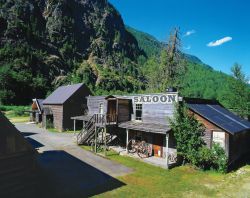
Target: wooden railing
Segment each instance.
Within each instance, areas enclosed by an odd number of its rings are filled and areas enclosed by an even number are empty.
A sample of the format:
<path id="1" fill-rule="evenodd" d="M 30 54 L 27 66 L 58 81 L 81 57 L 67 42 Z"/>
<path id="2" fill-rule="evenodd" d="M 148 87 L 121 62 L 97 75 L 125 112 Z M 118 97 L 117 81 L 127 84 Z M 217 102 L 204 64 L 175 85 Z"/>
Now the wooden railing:
<path id="1" fill-rule="evenodd" d="M 97 124 L 106 125 L 117 124 L 117 120 L 118 122 L 117 117 L 119 117 L 115 114 L 94 114 L 95 118 L 95 123 Z"/>

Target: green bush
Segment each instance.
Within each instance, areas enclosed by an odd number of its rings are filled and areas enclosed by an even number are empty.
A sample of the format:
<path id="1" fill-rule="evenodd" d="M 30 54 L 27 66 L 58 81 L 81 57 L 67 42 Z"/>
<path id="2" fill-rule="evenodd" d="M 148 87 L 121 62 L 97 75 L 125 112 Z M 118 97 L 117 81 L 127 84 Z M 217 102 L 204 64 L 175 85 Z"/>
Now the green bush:
<path id="1" fill-rule="evenodd" d="M 195 165 L 203 169 L 204 170 L 215 170 L 219 172 L 225 173 L 227 170 L 227 165 L 228 159 L 223 148 L 219 145 L 219 144 L 215 143 L 211 146 L 213 147 L 210 149 L 208 147 L 204 146 L 201 148 L 200 149 L 198 153 L 198 163 L 196 164 Z"/>
<path id="2" fill-rule="evenodd" d="M 30 110 L 30 106 L 8 106 L 0 105 L 0 111 L 6 112 L 8 111 L 12 112 L 10 114 L 13 116 L 20 116 L 27 115 L 28 113 L 24 111 Z"/>

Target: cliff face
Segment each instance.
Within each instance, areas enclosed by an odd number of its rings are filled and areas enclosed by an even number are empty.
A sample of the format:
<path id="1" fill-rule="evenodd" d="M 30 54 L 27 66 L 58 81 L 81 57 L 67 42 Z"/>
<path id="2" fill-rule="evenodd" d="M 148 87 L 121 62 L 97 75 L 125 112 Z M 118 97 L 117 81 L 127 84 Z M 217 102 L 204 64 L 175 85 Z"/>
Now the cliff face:
<path id="1" fill-rule="evenodd" d="M 84 61 L 83 71 L 88 70 L 87 77 L 91 82 L 93 86 L 100 84 L 110 78 L 105 74 L 103 74 L 103 68 L 112 70 L 117 73 L 125 71 L 127 66 L 123 63 L 131 62 L 132 71 L 136 69 L 136 61 L 139 55 L 143 55 L 134 36 L 126 30 L 122 18 L 112 5 L 105 0 L 0 0 L 0 69 L 11 72 L 8 75 L 10 79 L 2 79 L 8 81 L 4 84 L 0 84 L 0 95 L 4 95 L 6 99 L 15 98 L 19 95 L 19 90 L 16 90 L 14 84 L 18 83 L 23 91 L 26 93 L 25 100 L 33 96 L 40 97 L 44 96 L 47 91 L 51 89 L 51 82 L 55 84 L 59 81 L 64 84 L 66 76 L 79 68 Z M 133 74 L 125 72 L 127 76 L 134 78 Z M 23 71 L 25 77 L 17 76 Z M 120 89 L 120 87 L 114 87 L 114 89 Z"/>

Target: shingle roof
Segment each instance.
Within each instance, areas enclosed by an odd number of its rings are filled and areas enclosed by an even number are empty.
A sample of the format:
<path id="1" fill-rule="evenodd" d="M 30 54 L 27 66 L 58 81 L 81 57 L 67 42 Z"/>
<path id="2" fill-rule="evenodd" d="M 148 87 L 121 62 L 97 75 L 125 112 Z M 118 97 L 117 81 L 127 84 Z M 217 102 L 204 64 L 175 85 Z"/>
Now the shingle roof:
<path id="1" fill-rule="evenodd" d="M 197 113 L 203 117 L 219 127 L 232 134 L 233 134 L 244 131 L 250 130 L 250 122 L 246 120 L 239 117 L 228 110 L 222 107 L 221 105 L 213 103 L 211 104 L 203 104 L 187 103 L 188 107 L 193 111 Z"/>
<path id="2" fill-rule="evenodd" d="M 82 83 L 78 84 L 62 86 L 58 88 L 50 95 L 43 101 L 43 104 L 62 104 L 68 100 L 78 89 L 84 85 L 85 84 Z"/>

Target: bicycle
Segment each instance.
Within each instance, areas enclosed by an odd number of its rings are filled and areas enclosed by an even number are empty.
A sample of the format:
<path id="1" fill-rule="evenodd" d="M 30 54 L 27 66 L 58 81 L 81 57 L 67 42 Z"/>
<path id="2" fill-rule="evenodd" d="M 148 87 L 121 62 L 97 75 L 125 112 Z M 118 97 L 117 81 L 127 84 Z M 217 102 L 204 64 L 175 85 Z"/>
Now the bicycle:
<path id="1" fill-rule="evenodd" d="M 168 156 L 168 161 L 174 163 L 178 162 L 177 161 L 177 155 L 173 153 L 169 153 Z"/>
<path id="2" fill-rule="evenodd" d="M 144 142 L 146 141 L 142 141 L 134 140 L 133 139 L 129 141 L 127 148 L 128 148 L 128 152 L 132 154 L 137 153 L 137 155 L 141 158 L 145 158 L 149 156 L 149 148 L 148 143 Z"/>

